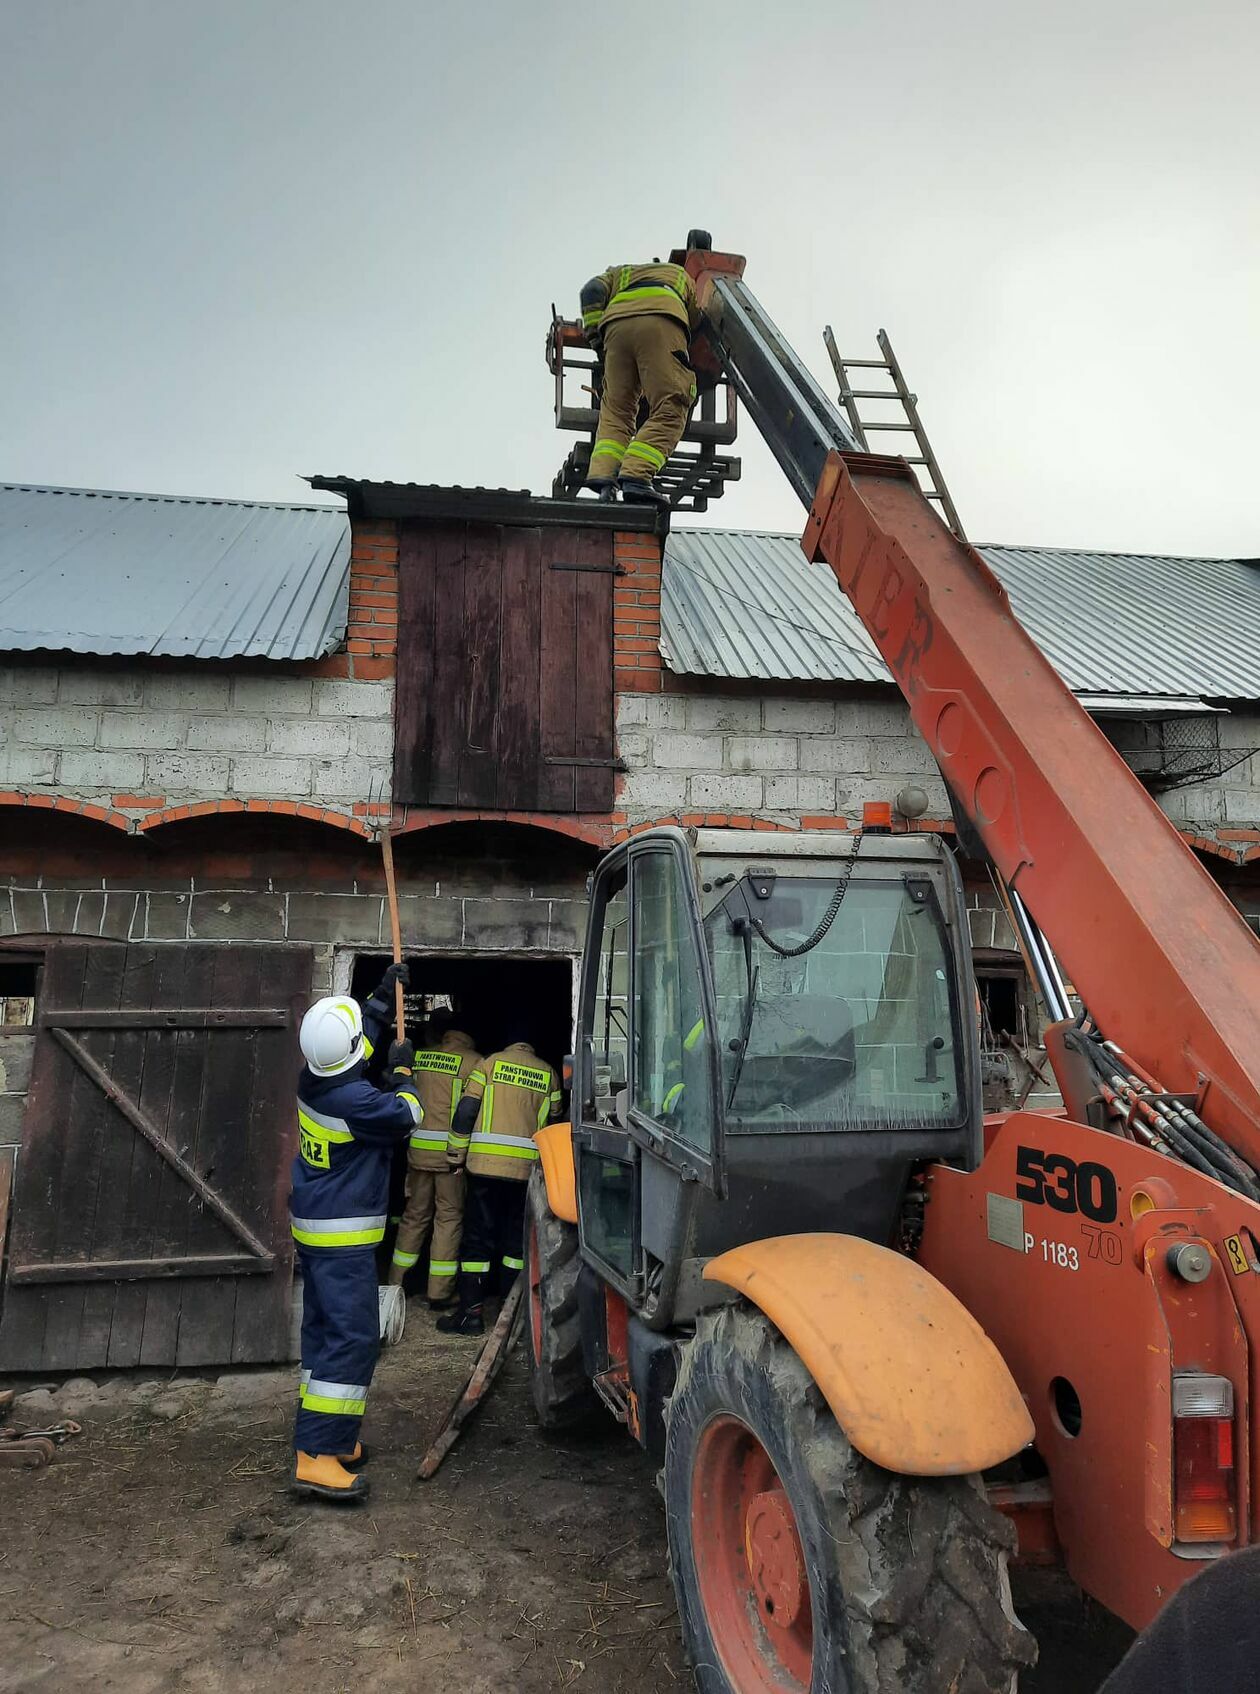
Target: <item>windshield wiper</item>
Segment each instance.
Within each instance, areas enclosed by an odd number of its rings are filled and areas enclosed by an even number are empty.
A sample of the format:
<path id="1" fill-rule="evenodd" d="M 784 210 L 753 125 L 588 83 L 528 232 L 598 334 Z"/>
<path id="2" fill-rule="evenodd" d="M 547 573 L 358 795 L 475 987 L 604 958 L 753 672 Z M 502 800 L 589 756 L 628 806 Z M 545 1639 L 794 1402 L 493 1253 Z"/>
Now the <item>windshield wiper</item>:
<path id="1" fill-rule="evenodd" d="M 731 1111 L 739 1084 L 749 1041 L 753 1016 L 757 1001 L 757 995 L 760 973 L 759 964 L 750 976 L 746 1007 L 738 1042 L 738 1051 L 735 1058 L 731 1084 L 725 1108 Z M 751 939 L 746 936 L 747 945 L 751 950 Z"/>

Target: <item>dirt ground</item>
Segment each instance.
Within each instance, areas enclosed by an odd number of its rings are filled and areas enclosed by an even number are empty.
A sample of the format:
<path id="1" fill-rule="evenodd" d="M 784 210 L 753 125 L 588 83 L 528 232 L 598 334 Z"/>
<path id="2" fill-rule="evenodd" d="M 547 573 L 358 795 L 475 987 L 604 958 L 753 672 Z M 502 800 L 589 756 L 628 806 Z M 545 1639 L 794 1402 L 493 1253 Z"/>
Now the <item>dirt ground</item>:
<path id="1" fill-rule="evenodd" d="M 57 1396 L 57 1413 L 80 1416 L 85 1431 L 43 1472 L 0 1470 L 0 1690 L 65 1694 L 225 1694 L 274 1686 L 326 1694 L 429 1694 L 524 1694 L 561 1689 L 627 1694 L 689 1689 L 664 1563 L 664 1522 L 652 1464 L 611 1423 L 605 1436 L 564 1446 L 543 1440 L 532 1426 L 523 1361 L 514 1356 L 485 1408 L 431 1484 L 412 1481 L 418 1456 L 463 1381 L 477 1344 L 440 1337 L 424 1307 L 412 1302 L 405 1343 L 384 1355 L 364 1431 L 373 1447 L 371 1501 L 355 1512 L 298 1504 L 286 1494 L 294 1372 L 265 1372 L 140 1386 L 134 1378 L 73 1384 Z M 1128 1643 L 1128 1631 L 1080 1601 L 1060 1578 L 1017 1584 L 1018 1609 L 1041 1641 L 1041 1666 L 1021 1684 L 1022 1694 L 1091 1694 Z"/>

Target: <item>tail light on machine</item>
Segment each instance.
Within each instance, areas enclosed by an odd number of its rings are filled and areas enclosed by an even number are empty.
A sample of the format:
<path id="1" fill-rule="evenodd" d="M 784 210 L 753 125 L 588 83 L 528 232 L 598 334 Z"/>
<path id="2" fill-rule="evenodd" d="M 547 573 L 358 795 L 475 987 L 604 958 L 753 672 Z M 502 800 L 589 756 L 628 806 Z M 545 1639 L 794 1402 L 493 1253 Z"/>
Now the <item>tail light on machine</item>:
<path id="1" fill-rule="evenodd" d="M 1175 1538 L 1179 1544 L 1231 1543 L 1236 1537 L 1236 1494 L 1232 1382 L 1224 1377 L 1195 1373 L 1174 1375 L 1172 1386 Z"/>

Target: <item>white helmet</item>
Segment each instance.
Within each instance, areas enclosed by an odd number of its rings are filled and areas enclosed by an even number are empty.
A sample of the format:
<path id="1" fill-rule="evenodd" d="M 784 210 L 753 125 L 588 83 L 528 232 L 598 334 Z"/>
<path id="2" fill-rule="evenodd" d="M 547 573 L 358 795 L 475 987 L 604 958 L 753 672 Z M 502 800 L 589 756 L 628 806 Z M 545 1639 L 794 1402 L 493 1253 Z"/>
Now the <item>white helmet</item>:
<path id="1" fill-rule="evenodd" d="M 349 1069 L 364 1057 L 364 1034 L 360 1007 L 348 997 L 326 997 L 317 1001 L 306 1013 L 301 1024 L 299 1039 L 302 1053 L 311 1071 L 318 1076 L 335 1076 Z"/>

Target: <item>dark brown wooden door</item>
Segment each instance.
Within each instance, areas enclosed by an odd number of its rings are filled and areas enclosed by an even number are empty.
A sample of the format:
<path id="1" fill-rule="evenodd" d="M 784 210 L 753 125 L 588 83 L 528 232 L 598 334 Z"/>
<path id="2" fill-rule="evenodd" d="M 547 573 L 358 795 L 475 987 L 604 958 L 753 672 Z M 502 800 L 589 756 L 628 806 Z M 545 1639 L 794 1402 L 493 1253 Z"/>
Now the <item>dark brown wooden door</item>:
<path id="1" fill-rule="evenodd" d="M 288 1169 L 295 1140 L 296 1022 L 309 996 L 312 967 L 310 948 L 253 945 L 55 946 L 49 948 L 37 1011 L 38 1034 L 14 1189 L 7 1282 L 0 1325 L 0 1366 L 14 1370 L 225 1364 L 286 1358 L 292 1286 L 292 1247 L 287 1218 Z"/>
<path id="2" fill-rule="evenodd" d="M 395 728 L 395 799 L 406 804 L 562 812 L 603 812 L 612 808 L 614 775 L 612 631 L 614 562 L 611 531 L 549 530 L 456 522 L 403 524 L 400 542 L 399 636 Z"/>

